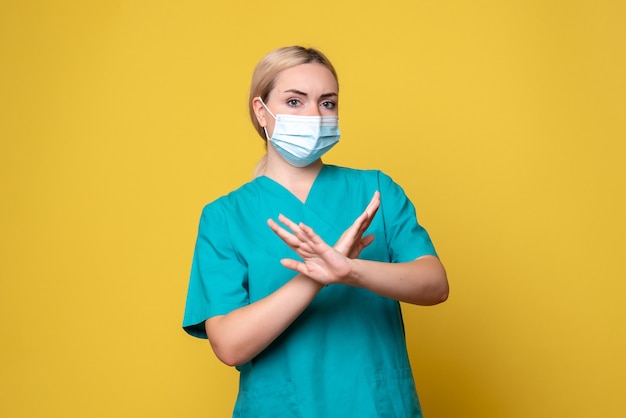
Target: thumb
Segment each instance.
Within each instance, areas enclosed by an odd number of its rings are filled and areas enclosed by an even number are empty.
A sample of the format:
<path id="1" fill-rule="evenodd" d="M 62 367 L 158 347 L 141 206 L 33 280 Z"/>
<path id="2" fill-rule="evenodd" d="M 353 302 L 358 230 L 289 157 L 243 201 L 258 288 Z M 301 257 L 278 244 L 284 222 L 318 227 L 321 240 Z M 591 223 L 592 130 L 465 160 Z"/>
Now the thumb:
<path id="1" fill-rule="evenodd" d="M 363 247 L 364 248 L 368 246 L 373 242 L 375 238 L 373 234 L 369 234 L 361 239 L 361 244 Z"/>
<path id="2" fill-rule="evenodd" d="M 290 269 L 290 270 L 299 271 L 299 266 L 301 263 L 296 260 L 292 259 L 284 258 L 286 259 L 281 259 L 280 262 L 284 267 Z"/>

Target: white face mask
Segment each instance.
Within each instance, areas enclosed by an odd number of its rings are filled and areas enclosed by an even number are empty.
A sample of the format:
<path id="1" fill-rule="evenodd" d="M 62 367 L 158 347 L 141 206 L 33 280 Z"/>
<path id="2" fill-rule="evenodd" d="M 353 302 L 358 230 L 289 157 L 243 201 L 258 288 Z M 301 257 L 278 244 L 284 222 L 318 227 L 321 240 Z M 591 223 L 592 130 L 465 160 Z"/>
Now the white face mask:
<path id="1" fill-rule="evenodd" d="M 337 116 L 303 116 L 280 114 L 274 115 L 259 96 L 259 99 L 265 108 L 276 121 L 272 137 L 268 137 L 267 131 L 264 127 L 266 137 L 282 157 L 290 164 L 297 167 L 304 167 L 316 161 L 335 145 L 339 141 L 340 135 Z"/>

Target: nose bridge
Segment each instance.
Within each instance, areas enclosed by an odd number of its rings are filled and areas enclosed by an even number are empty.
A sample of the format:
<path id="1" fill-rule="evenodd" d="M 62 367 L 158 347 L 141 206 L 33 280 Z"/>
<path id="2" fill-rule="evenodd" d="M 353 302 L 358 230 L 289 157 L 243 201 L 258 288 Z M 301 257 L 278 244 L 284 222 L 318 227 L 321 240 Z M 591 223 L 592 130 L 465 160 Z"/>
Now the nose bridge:
<path id="1" fill-rule="evenodd" d="M 306 110 L 306 115 L 311 116 L 321 116 L 321 108 L 319 104 L 315 101 L 311 101 Z"/>

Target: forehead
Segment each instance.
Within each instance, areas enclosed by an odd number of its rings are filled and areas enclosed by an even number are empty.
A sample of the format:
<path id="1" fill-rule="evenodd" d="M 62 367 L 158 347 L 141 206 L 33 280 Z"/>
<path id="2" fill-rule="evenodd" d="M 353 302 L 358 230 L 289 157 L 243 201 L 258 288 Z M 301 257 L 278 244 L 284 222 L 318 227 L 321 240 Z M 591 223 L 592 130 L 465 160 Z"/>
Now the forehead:
<path id="1" fill-rule="evenodd" d="M 318 93 L 322 94 L 329 93 L 336 93 L 338 88 L 337 81 L 329 69 L 323 65 L 318 63 L 309 63 L 295 66 L 282 71 L 278 76 L 275 81 L 274 89 L 279 92 L 283 92 L 292 89 L 296 89 L 308 93 Z"/>

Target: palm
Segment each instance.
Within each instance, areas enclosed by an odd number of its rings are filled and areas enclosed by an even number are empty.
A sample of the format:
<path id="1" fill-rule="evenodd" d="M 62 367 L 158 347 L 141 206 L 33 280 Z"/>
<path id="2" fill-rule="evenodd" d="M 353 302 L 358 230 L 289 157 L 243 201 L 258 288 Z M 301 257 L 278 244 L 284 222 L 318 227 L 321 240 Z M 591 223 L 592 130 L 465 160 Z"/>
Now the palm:
<path id="1" fill-rule="evenodd" d="M 297 234 L 301 242 L 294 250 L 303 259 L 302 263 L 292 259 L 281 260 L 285 267 L 293 269 L 321 283 L 326 284 L 335 282 L 348 275 L 351 269 L 350 259 L 325 243 L 311 228 L 301 224 L 298 226 L 302 234 Z"/>
<path id="2" fill-rule="evenodd" d="M 273 231 L 302 258 L 302 261 L 291 259 L 284 259 L 280 262 L 286 267 L 299 272 L 322 284 L 328 284 L 340 282 L 349 275 L 353 258 L 357 258 L 362 250 L 374 240 L 373 235 L 362 237 L 375 215 L 380 204 L 379 194 L 377 191 L 366 209 L 342 235 L 333 248 L 325 242 L 310 228 L 303 224 L 296 224 L 284 216 L 279 214 L 279 220 L 293 232 L 290 233 L 272 220 L 268 220 L 268 224 Z"/>

